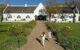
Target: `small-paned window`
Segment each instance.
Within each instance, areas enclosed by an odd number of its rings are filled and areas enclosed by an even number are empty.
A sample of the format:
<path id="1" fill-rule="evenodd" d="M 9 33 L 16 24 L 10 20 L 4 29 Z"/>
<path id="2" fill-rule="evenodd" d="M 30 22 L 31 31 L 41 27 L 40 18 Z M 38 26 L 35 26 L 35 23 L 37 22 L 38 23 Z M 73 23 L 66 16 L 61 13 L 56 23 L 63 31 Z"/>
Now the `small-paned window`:
<path id="1" fill-rule="evenodd" d="M 26 18 L 30 18 L 29 14 L 28 16 L 27 14 Z"/>
<path id="2" fill-rule="evenodd" d="M 8 14 L 7 16 L 8 18 L 12 18 L 12 15 Z"/>
<path id="3" fill-rule="evenodd" d="M 18 14 L 17 18 L 21 18 L 20 14 L 19 16 Z"/>
<path id="4" fill-rule="evenodd" d="M 22 19 L 24 21 L 27 19 Z"/>
<path id="5" fill-rule="evenodd" d="M 69 18 L 73 18 L 73 16 L 69 16 Z"/>

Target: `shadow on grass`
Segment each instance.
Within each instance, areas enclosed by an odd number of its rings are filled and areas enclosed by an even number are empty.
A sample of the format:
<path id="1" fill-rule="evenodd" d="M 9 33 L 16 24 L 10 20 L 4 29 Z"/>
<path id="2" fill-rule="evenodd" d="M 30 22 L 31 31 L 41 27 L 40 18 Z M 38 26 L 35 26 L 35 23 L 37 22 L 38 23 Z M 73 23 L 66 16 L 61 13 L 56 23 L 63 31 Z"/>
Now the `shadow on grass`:
<path id="1" fill-rule="evenodd" d="M 56 32 L 52 32 L 52 35 L 55 36 L 56 39 L 54 40 L 58 43 L 55 43 L 59 45 L 65 50 L 66 50 L 66 46 L 65 48 L 64 46 L 60 44 L 58 37 L 58 33 Z"/>
<path id="2" fill-rule="evenodd" d="M 7 32 L 7 30 L 0 30 L 0 32 Z"/>

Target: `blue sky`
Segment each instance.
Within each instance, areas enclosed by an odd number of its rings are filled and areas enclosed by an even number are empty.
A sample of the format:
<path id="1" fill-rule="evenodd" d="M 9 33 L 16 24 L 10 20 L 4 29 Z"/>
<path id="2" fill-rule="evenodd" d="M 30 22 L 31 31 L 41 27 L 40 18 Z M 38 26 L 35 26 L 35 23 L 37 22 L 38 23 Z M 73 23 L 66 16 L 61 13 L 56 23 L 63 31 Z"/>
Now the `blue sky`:
<path id="1" fill-rule="evenodd" d="M 8 1 L 9 4 L 22 5 L 26 4 L 30 5 L 34 5 L 32 4 L 36 5 L 41 2 L 44 3 L 45 3 L 46 0 L 0 0 L 0 3 L 7 3 Z M 56 0 L 59 2 L 64 2 L 64 0 Z"/>

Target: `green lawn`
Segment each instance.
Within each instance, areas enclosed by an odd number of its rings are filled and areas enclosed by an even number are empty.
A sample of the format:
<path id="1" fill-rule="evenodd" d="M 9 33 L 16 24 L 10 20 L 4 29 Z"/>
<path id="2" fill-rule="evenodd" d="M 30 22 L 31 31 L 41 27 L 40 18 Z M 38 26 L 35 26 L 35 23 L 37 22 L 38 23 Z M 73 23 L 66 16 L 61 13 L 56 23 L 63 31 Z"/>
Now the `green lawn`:
<path id="1" fill-rule="evenodd" d="M 71 27 L 72 31 L 71 32 L 72 36 L 75 36 L 80 37 L 80 23 L 55 23 L 63 27 L 66 26 L 67 26 Z"/>
<path id="2" fill-rule="evenodd" d="M 10 32 L 9 33 L 8 28 L 13 24 L 7 23 L 0 23 L 0 43 L 8 37 Z"/>

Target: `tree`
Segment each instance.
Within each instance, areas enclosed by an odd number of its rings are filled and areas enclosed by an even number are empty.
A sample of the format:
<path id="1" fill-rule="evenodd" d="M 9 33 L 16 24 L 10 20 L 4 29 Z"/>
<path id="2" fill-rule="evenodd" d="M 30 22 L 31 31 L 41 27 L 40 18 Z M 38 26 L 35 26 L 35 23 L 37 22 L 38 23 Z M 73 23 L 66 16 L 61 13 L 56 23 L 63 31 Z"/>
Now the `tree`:
<path id="1" fill-rule="evenodd" d="M 80 4 L 80 1 L 78 0 L 65 0 L 66 5 L 71 9 L 72 9 L 73 13 L 73 23 L 75 23 L 76 12 L 79 14 L 78 4 Z"/>
<path id="2" fill-rule="evenodd" d="M 47 7 L 46 5 L 46 13 L 47 13 L 49 17 L 49 22 L 51 20 L 51 16 L 56 13 L 57 13 L 61 12 L 59 10 L 59 4 L 58 6 L 56 0 L 47 0 L 46 3 Z"/>
<path id="3" fill-rule="evenodd" d="M 0 4 L 0 23 L 3 19 L 3 10 L 5 9 L 6 5 L 7 4 Z"/>

